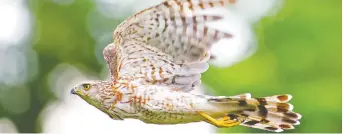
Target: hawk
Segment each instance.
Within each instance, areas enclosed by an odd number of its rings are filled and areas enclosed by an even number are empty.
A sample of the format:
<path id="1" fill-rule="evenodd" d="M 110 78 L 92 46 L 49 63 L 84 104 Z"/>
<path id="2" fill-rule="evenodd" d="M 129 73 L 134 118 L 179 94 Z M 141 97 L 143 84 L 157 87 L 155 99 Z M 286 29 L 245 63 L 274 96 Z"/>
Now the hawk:
<path id="1" fill-rule="evenodd" d="M 205 72 L 209 66 L 207 62 L 211 57 L 210 50 L 213 44 L 217 43 L 220 39 L 233 38 L 231 34 L 220 30 L 209 27 L 207 23 L 214 22 L 222 20 L 225 14 L 217 14 L 208 10 L 222 8 L 236 2 L 233 0 L 168 0 L 166 1 L 137 13 L 118 25 L 113 34 L 114 42 L 104 48 L 103 54 L 111 74 L 111 81 L 94 81 L 86 82 L 76 85 L 71 91 L 72 94 L 76 94 L 87 102 L 108 115 L 115 120 L 123 120 L 129 118 L 137 119 L 146 123 L 161 124 L 174 124 L 196 122 L 204 121 L 218 127 L 233 127 L 239 125 L 276 132 L 294 128 L 294 125 L 298 125 L 301 115 L 292 111 L 294 107 L 287 102 L 293 97 L 290 95 L 276 95 L 267 97 L 253 98 L 248 93 L 240 95 L 230 96 L 214 96 L 195 94 L 190 92 L 201 83 L 201 73 Z"/>

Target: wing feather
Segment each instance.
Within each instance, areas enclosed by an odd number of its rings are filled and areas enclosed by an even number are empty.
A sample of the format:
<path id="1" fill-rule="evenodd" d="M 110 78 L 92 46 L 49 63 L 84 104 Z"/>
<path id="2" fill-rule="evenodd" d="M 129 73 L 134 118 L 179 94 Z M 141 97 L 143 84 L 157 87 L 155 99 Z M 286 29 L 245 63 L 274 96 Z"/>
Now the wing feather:
<path id="1" fill-rule="evenodd" d="M 144 84 L 162 84 L 178 88 L 184 91 L 189 91 L 200 82 L 201 73 L 205 72 L 208 68 L 207 60 L 210 58 L 210 50 L 211 46 L 220 40 L 226 38 L 231 38 L 232 34 L 212 28 L 207 25 L 208 22 L 220 21 L 226 15 L 206 12 L 207 9 L 211 9 L 222 8 L 229 4 L 234 3 L 234 0 L 169 0 L 160 4 L 144 10 L 134 15 L 119 25 L 114 32 L 114 43 L 107 46 L 104 50 L 104 55 L 109 67 L 113 81 L 123 78 L 129 78 Z"/>

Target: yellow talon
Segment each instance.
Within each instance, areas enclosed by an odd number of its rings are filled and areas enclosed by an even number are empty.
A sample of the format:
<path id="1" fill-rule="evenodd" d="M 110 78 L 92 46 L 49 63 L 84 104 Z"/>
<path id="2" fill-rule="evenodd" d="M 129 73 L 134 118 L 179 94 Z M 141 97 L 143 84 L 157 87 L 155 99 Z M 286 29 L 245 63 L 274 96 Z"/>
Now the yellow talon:
<path id="1" fill-rule="evenodd" d="M 228 121 L 230 119 L 226 116 L 220 119 L 220 120 L 224 121 Z"/>
<path id="2" fill-rule="evenodd" d="M 237 121 L 228 119 L 227 116 L 225 119 L 225 117 L 218 120 L 213 118 L 207 114 L 203 112 L 198 112 L 199 114 L 200 115 L 206 119 L 207 119 L 207 122 L 210 123 L 215 126 L 220 127 L 233 127 L 238 125 L 242 123 L 241 121 Z"/>

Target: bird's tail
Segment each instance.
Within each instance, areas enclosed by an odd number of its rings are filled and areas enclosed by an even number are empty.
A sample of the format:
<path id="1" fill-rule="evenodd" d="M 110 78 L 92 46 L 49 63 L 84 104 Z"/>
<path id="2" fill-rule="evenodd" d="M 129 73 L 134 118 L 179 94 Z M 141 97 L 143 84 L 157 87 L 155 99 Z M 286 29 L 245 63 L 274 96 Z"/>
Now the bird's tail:
<path id="1" fill-rule="evenodd" d="M 293 97 L 290 95 L 278 95 L 266 97 L 258 98 L 251 98 L 251 94 L 243 94 L 241 95 L 226 97 L 217 97 L 209 98 L 208 101 L 216 106 L 220 106 L 218 108 L 228 111 L 226 117 L 237 120 L 242 120 L 241 125 L 249 127 L 271 131 L 275 132 L 279 132 L 290 129 L 294 129 L 294 125 L 300 124 L 299 120 L 301 117 L 301 115 L 292 111 L 294 106 L 287 102 Z"/>

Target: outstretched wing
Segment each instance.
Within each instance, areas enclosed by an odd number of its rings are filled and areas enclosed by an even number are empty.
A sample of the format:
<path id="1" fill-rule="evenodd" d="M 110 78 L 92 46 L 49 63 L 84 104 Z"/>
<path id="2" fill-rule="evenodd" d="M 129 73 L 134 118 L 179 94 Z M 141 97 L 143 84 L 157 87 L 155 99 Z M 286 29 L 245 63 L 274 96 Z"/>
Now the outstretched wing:
<path id="1" fill-rule="evenodd" d="M 205 72 L 208 68 L 208 64 L 205 62 L 201 62 L 190 64 L 178 64 L 174 63 L 172 56 L 169 55 L 162 52 L 156 48 L 150 47 L 146 44 L 140 41 L 131 40 L 119 45 L 113 43 L 108 45 L 103 52 L 104 56 L 110 70 L 112 80 L 116 83 L 121 81 L 125 81 L 136 82 L 142 84 L 156 84 L 169 86 L 175 90 L 188 91 L 192 90 L 196 85 L 200 84 L 201 73 Z"/>
<path id="2" fill-rule="evenodd" d="M 112 80 L 117 82 L 120 78 L 141 83 L 150 84 L 163 84 L 174 87 L 183 91 L 189 91 L 196 85 L 200 83 L 201 73 L 205 72 L 208 68 L 206 61 L 210 58 L 210 47 L 221 39 L 233 37 L 230 33 L 223 32 L 219 29 L 215 29 L 208 26 L 208 23 L 218 21 L 224 18 L 225 14 L 218 12 L 212 12 L 213 10 L 221 8 L 234 2 L 234 0 L 169 0 L 160 4 L 144 10 L 131 17 L 118 26 L 114 33 L 114 43 L 107 46 L 104 50 L 104 57 L 108 64 L 111 71 Z"/>

